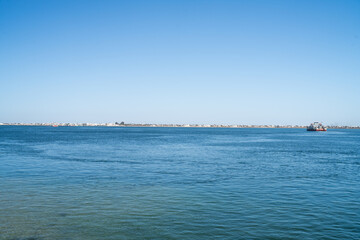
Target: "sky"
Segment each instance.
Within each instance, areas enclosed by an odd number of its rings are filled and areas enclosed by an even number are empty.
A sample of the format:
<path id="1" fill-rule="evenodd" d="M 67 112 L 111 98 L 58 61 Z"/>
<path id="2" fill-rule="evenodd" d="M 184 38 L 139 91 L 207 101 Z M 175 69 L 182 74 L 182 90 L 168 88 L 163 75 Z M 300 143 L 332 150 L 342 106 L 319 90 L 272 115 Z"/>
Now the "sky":
<path id="1" fill-rule="evenodd" d="M 321 1 L 220 0 L 144 1 L 122 1 L 60 0 L 44 1 L 0 0 L 0 122 L 100 122 L 204 124 L 293 124 L 306 125 L 315 121 L 320 121 L 327 125 L 360 125 L 360 0 Z"/>

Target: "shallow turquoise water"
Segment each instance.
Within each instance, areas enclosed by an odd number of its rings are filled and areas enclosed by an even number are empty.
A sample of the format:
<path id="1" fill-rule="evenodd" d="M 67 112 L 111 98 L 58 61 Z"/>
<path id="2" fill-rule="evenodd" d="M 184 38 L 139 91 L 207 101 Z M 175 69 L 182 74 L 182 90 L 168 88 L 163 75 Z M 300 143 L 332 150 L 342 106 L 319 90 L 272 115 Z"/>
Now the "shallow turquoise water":
<path id="1" fill-rule="evenodd" d="M 22 240 L 39 239 L 243 239 L 360 239 L 360 130 L 330 130 L 326 132 L 307 132 L 303 129 L 217 129 L 195 128 L 121 128 L 99 127 L 28 127 L 0 126 L 0 239 Z"/>

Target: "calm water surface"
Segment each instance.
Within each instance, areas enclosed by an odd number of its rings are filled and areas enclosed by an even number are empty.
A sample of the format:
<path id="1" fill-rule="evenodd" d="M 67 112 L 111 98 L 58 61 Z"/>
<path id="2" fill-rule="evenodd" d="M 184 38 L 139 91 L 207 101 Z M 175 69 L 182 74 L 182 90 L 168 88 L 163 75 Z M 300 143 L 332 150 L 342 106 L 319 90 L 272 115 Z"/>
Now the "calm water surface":
<path id="1" fill-rule="evenodd" d="M 360 239 L 360 130 L 330 130 L 326 132 L 307 132 L 303 129 L 217 129 L 195 128 L 121 128 L 99 127 L 28 127 L 0 126 L 0 239 L 19 240 L 67 239 L 71 240 L 94 239 Z"/>

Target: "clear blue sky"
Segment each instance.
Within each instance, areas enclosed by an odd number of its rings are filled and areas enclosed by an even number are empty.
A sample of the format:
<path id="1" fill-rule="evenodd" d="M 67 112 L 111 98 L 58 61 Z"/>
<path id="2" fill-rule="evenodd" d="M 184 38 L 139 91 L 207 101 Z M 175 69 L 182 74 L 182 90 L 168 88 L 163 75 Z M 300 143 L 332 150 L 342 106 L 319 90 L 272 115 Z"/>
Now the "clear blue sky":
<path id="1" fill-rule="evenodd" d="M 307 124 L 313 121 L 321 121 L 327 124 L 360 125 L 360 0 L 320 1 L 272 1 L 268 0 L 226 1 L 201 1 L 197 0 L 181 1 L 98 1 L 80 0 L 40 1 L 0 0 L 0 122 L 110 122 L 121 121 L 137 123 L 297 124 Z"/>

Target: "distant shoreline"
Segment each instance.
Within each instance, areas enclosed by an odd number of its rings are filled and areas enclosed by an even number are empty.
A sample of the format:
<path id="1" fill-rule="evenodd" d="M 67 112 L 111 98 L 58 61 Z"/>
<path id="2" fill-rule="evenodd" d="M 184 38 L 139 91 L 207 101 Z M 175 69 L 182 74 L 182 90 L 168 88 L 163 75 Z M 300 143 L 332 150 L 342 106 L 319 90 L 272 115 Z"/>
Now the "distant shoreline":
<path id="1" fill-rule="evenodd" d="M 291 128 L 300 129 L 307 128 L 307 126 L 295 125 L 235 125 L 237 124 L 230 125 L 208 124 L 137 124 L 129 123 L 131 124 L 119 123 L 0 123 L 0 126 L 39 126 L 62 127 L 162 127 L 185 128 Z M 332 129 L 360 129 L 360 126 L 326 126 L 327 128 Z"/>

